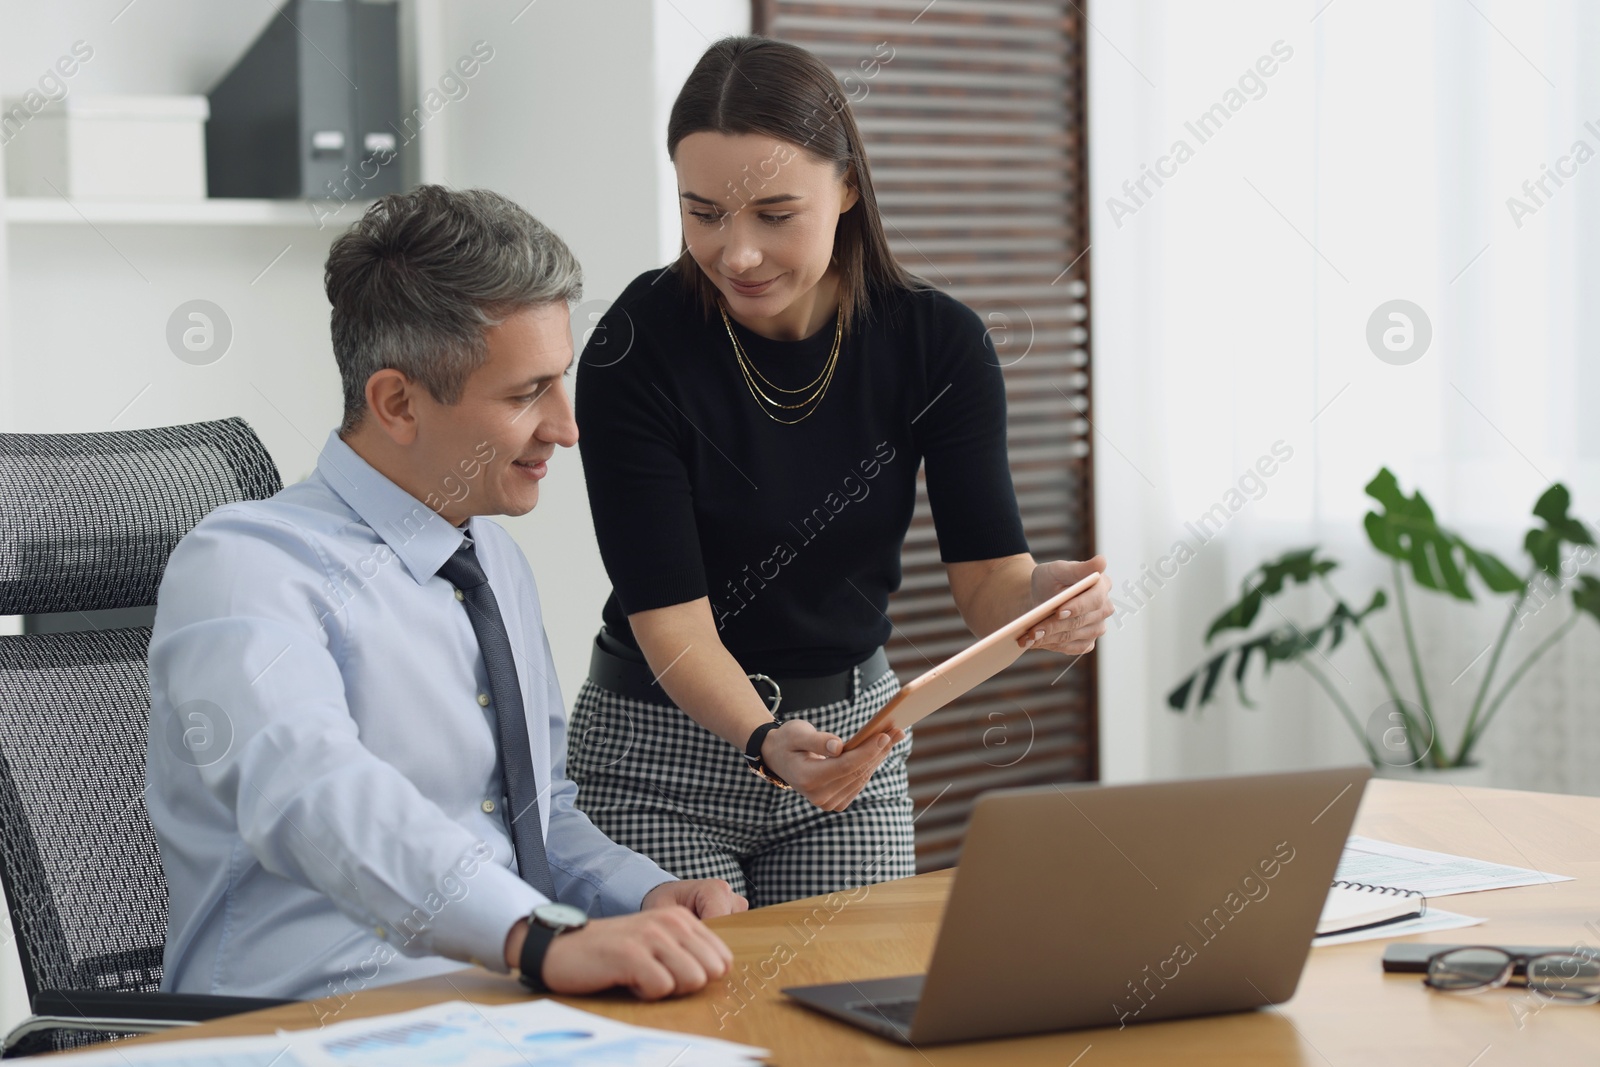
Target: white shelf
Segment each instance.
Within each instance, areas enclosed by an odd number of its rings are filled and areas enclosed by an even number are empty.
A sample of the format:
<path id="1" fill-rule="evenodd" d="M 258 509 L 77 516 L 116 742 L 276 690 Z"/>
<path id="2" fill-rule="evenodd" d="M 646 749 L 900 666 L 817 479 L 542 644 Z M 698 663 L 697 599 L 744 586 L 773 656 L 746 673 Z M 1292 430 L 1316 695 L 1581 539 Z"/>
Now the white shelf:
<path id="1" fill-rule="evenodd" d="M 371 201 L 325 201 L 216 198 L 196 201 L 69 201 L 57 198 L 0 198 L 4 221 L 9 224 L 153 224 L 255 226 L 315 226 L 319 225 L 347 227 L 368 207 Z"/>

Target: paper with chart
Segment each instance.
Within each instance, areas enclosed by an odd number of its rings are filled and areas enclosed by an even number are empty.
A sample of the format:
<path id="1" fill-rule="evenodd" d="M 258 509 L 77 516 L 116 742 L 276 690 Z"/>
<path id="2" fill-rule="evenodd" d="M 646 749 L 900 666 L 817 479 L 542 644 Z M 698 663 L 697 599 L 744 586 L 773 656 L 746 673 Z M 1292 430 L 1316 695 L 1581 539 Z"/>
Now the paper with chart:
<path id="1" fill-rule="evenodd" d="M 546 999 L 496 1007 L 454 1001 L 404 1013 L 348 1021 L 315 1030 L 281 1031 L 276 1036 L 227 1038 L 140 1045 L 123 1044 L 80 1054 L 72 1063 L 88 1067 L 554 1067 L 757 1067 L 769 1051 L 692 1034 L 631 1026 Z"/>
<path id="2" fill-rule="evenodd" d="M 546 999 L 495 1007 L 455 1001 L 403 1013 L 345 1022 L 314 1031 L 286 1032 L 279 1035 L 295 1041 L 294 1054 L 299 1067 L 541 1067 L 684 1067 L 689 1063 L 711 1067 L 740 1067 L 758 1064 L 769 1051 L 696 1035 L 631 1026 Z"/>
<path id="3" fill-rule="evenodd" d="M 1430 898 L 1441 896 L 1572 880 L 1567 876 L 1400 845 L 1352 834 L 1348 841 L 1335 874 L 1338 880 L 1417 891 Z"/>
<path id="4" fill-rule="evenodd" d="M 290 1041 L 281 1037 L 244 1037 L 185 1041 L 144 1045 L 117 1044 L 74 1054 L 73 1067 L 302 1067 L 292 1054 Z"/>

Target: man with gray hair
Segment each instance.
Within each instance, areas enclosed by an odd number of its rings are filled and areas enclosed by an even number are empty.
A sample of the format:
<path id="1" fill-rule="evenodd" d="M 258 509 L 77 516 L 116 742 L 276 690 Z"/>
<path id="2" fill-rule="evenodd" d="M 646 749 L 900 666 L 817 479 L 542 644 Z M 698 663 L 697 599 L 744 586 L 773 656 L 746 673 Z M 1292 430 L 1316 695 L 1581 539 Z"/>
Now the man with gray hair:
<path id="1" fill-rule="evenodd" d="M 578 434 L 564 379 L 573 359 L 568 308 L 581 297 L 581 270 L 564 242 L 516 205 L 492 192 L 425 187 L 380 199 L 329 251 L 325 280 L 344 395 L 343 425 L 329 436 L 313 475 L 268 500 L 228 505 L 205 517 L 173 551 L 162 583 L 150 653 L 151 718 L 147 762 L 148 804 L 170 890 L 164 986 L 167 991 L 316 998 L 443 972 L 467 962 L 518 975 L 535 992 L 585 993 L 623 985 L 645 999 L 693 991 L 726 973 L 732 954 L 700 920 L 746 906 L 722 880 L 681 881 L 600 833 L 574 805 L 576 786 L 565 776 L 566 722 L 531 570 L 508 533 L 483 516 L 529 512 L 556 446 L 572 447 Z M 197 729 L 214 732 L 205 755 L 167 740 Z"/>

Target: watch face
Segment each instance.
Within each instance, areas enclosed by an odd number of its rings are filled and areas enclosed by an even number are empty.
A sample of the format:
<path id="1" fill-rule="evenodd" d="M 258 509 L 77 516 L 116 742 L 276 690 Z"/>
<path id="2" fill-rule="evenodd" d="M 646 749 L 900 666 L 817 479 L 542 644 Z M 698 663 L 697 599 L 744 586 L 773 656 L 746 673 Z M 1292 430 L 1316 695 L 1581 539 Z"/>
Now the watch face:
<path id="1" fill-rule="evenodd" d="M 580 928 L 588 923 L 588 915 L 579 908 L 561 903 L 547 903 L 534 908 L 531 915 L 532 919 L 545 927 L 558 930 L 566 930 Z"/>

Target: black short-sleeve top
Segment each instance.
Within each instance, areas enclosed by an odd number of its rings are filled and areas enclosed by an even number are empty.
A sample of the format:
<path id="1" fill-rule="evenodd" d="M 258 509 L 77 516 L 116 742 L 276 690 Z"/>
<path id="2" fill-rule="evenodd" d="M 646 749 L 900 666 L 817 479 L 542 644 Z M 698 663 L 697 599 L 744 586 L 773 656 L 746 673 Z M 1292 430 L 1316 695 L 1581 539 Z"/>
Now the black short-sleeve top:
<path id="1" fill-rule="evenodd" d="M 575 393 L 579 443 L 598 545 L 614 590 L 602 610 L 605 627 L 615 639 L 637 649 L 626 615 L 708 597 L 721 641 L 746 670 L 787 677 L 829 674 L 862 661 L 891 634 L 886 601 L 901 582 L 901 548 L 912 517 L 918 468 L 923 464 L 941 558 L 946 563 L 996 558 L 1028 551 L 1007 462 L 1005 397 L 1000 365 L 979 316 L 955 299 L 935 289 L 876 291 L 843 340 L 834 376 L 815 413 L 793 426 L 776 423 L 750 393 L 720 314 L 708 315 L 676 270 L 648 271 L 630 284 L 597 325 L 580 358 Z M 774 385 L 795 390 L 818 378 L 833 347 L 833 321 L 806 339 L 774 342 L 733 322 L 733 329 L 757 370 Z"/>

